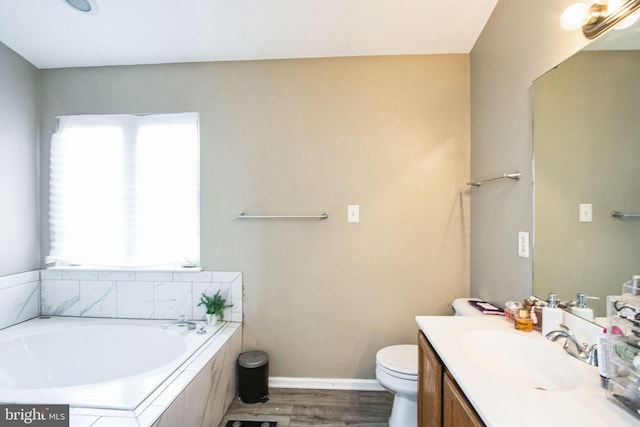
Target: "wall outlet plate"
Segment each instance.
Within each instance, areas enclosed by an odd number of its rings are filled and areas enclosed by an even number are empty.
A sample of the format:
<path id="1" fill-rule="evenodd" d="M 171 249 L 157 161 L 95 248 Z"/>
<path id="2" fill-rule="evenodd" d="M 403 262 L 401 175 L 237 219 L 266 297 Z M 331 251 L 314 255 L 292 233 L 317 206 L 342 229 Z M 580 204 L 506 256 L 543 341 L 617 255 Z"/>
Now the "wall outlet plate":
<path id="1" fill-rule="evenodd" d="M 529 258 L 529 232 L 524 232 L 520 231 L 518 237 L 518 255 L 521 257 L 525 258 Z"/>
<path id="2" fill-rule="evenodd" d="M 359 223 L 359 205 L 348 205 L 347 208 L 347 223 Z"/>
<path id="3" fill-rule="evenodd" d="M 579 222 L 592 222 L 593 220 L 592 208 L 592 204 L 579 204 Z"/>

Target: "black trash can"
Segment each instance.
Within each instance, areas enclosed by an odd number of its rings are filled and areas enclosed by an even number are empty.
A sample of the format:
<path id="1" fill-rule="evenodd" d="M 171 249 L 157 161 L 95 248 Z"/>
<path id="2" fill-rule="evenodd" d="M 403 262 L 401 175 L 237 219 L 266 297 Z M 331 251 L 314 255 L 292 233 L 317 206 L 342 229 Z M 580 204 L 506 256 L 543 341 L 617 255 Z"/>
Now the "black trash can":
<path id="1" fill-rule="evenodd" d="M 266 402 L 268 399 L 268 356 L 266 352 L 254 350 L 241 353 L 238 358 L 238 386 L 240 399 L 245 403 L 251 403 Z"/>

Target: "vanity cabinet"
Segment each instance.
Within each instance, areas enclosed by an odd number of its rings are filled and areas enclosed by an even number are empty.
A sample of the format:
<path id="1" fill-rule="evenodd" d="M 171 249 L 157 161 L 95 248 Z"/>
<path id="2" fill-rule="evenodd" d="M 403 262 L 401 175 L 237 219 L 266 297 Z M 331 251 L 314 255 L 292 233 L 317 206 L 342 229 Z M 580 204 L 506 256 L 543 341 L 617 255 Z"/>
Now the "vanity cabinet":
<path id="1" fill-rule="evenodd" d="M 481 427 L 485 425 L 477 414 L 428 341 L 424 334 L 420 331 L 418 335 L 419 358 L 418 373 L 418 427 Z"/>
<path id="2" fill-rule="evenodd" d="M 441 426 L 442 416 L 442 384 L 444 368 L 439 358 L 428 342 L 424 334 L 419 331 L 418 338 L 419 343 L 418 348 L 419 357 L 418 372 L 418 427 L 432 427 Z"/>
<path id="3" fill-rule="evenodd" d="M 484 424 L 479 417 L 465 396 L 449 373 L 445 371 L 443 383 L 442 426 L 447 427 L 482 427 Z"/>

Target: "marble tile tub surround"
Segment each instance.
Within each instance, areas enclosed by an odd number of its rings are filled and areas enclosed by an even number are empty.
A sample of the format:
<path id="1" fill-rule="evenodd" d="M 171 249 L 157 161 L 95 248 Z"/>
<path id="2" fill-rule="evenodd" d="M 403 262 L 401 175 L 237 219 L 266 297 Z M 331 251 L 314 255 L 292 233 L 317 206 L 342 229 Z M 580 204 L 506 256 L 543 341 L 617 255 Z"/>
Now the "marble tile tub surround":
<path id="1" fill-rule="evenodd" d="M 189 319 L 202 320 L 206 317 L 204 306 L 197 306 L 202 293 L 213 295 L 219 290 L 232 307 L 225 310 L 224 321 L 242 322 L 242 307 L 243 301 L 242 272 L 219 272 L 207 271 L 185 272 L 120 271 L 66 270 L 40 270 L 40 314 L 45 315 L 152 319 L 175 319 L 183 315 Z"/>
<path id="2" fill-rule="evenodd" d="M 236 367 L 237 356 L 242 350 L 242 340 L 241 325 L 229 323 L 223 333 L 230 335 L 222 348 L 204 354 L 201 360 L 207 364 L 194 362 L 193 372 L 199 372 L 188 384 L 176 398 L 168 391 L 158 398 L 154 400 L 138 419 L 140 427 L 147 427 L 146 420 L 155 420 L 152 427 L 214 427 L 219 424 L 231 403 L 236 395 L 237 386 Z M 213 357 L 206 355 L 214 353 Z"/>
<path id="3" fill-rule="evenodd" d="M 192 427 L 217 426 L 236 394 L 236 385 L 235 364 L 242 345 L 242 325 L 238 323 L 227 323 L 223 327 L 203 349 L 199 350 L 192 360 L 179 369 L 143 402 L 134 411 L 88 408 L 70 408 L 70 427 Z"/>
<path id="4" fill-rule="evenodd" d="M 5 328 L 38 316 L 40 307 L 40 301 L 39 286 L 40 276 L 38 270 L 37 270 L 0 277 L 0 329 Z"/>

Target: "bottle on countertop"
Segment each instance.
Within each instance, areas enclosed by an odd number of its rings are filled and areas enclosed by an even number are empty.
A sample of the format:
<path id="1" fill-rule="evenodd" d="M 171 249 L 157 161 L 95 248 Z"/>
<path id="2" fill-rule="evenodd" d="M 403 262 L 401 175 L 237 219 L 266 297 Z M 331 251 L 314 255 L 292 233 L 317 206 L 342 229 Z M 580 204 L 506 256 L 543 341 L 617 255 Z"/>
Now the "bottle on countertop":
<path id="1" fill-rule="evenodd" d="M 630 282 L 630 286 L 631 292 L 629 292 L 633 295 L 640 295 L 640 275 L 633 275 Z"/>
<path id="2" fill-rule="evenodd" d="M 595 297 L 590 297 L 583 293 L 577 293 L 577 300 L 575 305 L 571 307 L 571 313 L 583 318 L 589 321 L 594 322 L 594 314 L 593 310 L 587 304 L 587 298 L 595 299 Z"/>
<path id="3" fill-rule="evenodd" d="M 507 321 L 514 322 L 516 316 L 518 312 L 522 307 L 522 303 L 515 301 L 508 301 L 505 303 L 504 312 L 505 318 Z"/>
<path id="4" fill-rule="evenodd" d="M 541 332 L 543 319 L 543 314 L 542 309 L 547 305 L 546 302 L 532 295 L 529 299 L 531 305 L 530 310 L 530 315 L 532 319 L 533 325 L 533 329 L 536 331 Z"/>
<path id="5" fill-rule="evenodd" d="M 555 293 L 551 293 L 548 295 L 547 306 L 542 308 L 542 334 L 545 335 L 552 331 L 561 329 L 559 325 L 563 323 L 563 311 L 558 307 L 557 294 Z"/>
<path id="6" fill-rule="evenodd" d="M 522 331 L 529 332 L 533 330 L 533 321 L 531 317 L 531 312 L 532 306 L 531 301 L 525 300 L 523 307 L 519 309 L 515 317 L 514 323 L 515 329 Z"/>
<path id="7" fill-rule="evenodd" d="M 609 366 L 607 348 L 607 329 L 605 328 L 604 330 L 600 330 L 597 335 L 597 354 L 598 362 L 599 374 L 601 378 L 601 382 L 602 386 L 606 388 L 608 383 L 609 373 Z"/>

